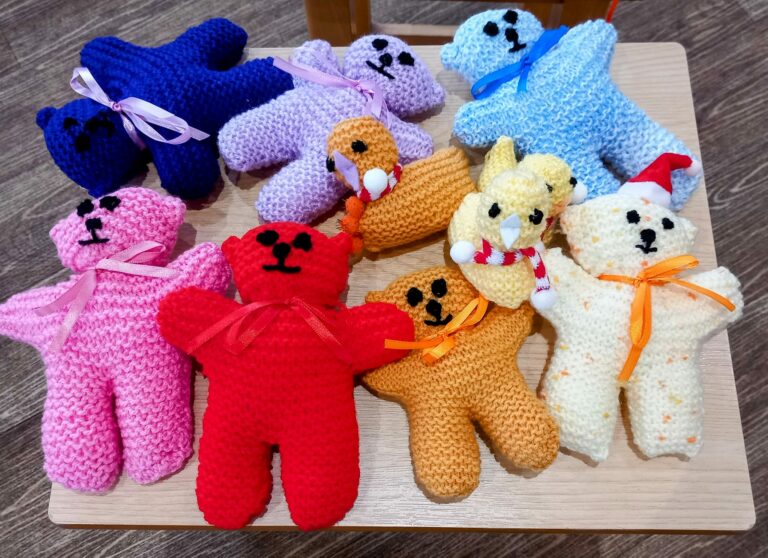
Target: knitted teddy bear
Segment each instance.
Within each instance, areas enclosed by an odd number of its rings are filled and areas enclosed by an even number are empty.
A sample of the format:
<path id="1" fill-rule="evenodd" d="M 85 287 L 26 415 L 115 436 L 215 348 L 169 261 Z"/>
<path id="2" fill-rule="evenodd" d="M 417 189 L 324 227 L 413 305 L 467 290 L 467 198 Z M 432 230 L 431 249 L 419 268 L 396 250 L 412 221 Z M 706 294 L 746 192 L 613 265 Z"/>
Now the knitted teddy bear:
<path id="1" fill-rule="evenodd" d="M 0 306 L 0 333 L 38 348 L 45 364 L 48 388 L 42 427 L 42 439 L 46 470 L 51 480 L 78 491 L 104 491 L 113 485 L 119 475 L 122 460 L 126 473 L 140 484 L 151 483 L 178 470 L 191 454 L 193 426 L 190 405 L 191 361 L 162 338 L 155 319 L 160 299 L 170 291 L 189 285 L 223 294 L 229 282 L 229 269 L 219 248 L 210 242 L 198 245 L 171 261 L 170 257 L 186 208 L 180 200 L 142 188 L 126 188 L 115 194 L 79 203 L 77 210 L 54 226 L 50 234 L 63 264 L 74 272 L 69 279 L 55 285 L 37 288 L 15 295 Z"/>
<path id="2" fill-rule="evenodd" d="M 487 304 L 456 268 L 435 267 L 400 277 L 383 291 L 369 293 L 365 300 L 394 303 L 412 317 L 417 337 L 453 346 L 441 358 L 429 358 L 429 349 L 411 352 L 406 358 L 373 371 L 363 377 L 363 383 L 377 394 L 400 401 L 407 410 L 410 427 L 410 442 L 416 480 L 427 493 L 437 498 L 454 498 L 468 496 L 478 485 L 481 464 L 474 426 L 475 421 L 489 439 L 499 457 L 520 468 L 541 470 L 554 462 L 559 446 L 558 428 L 545 406 L 528 387 L 516 364 L 518 350 L 531 331 L 533 315 L 531 307 L 525 303 L 515 310 L 495 307 L 483 314 Z"/>
<path id="3" fill-rule="evenodd" d="M 398 148 L 392 135 L 383 123 L 369 116 L 344 120 L 335 126 L 328 140 L 328 168 L 334 170 L 340 180 L 357 194 L 346 199 L 346 215 L 341 222 L 342 229 L 352 235 L 355 253 L 362 251 L 363 245 L 372 252 L 409 243 L 446 229 L 454 212 L 458 207 L 464 196 L 475 189 L 469 171 L 469 162 L 462 150 L 452 147 L 440 150 L 427 158 L 402 166 L 398 162 Z"/>
<path id="4" fill-rule="evenodd" d="M 451 258 L 459 265 L 466 278 L 487 298 L 503 307 L 516 308 L 529 298 L 536 309 L 553 304 L 556 297 L 540 255 L 544 244 L 540 241 L 547 228 L 552 211 L 552 199 L 543 178 L 524 168 L 501 171 L 482 191 L 467 195 L 452 218 L 448 231 Z"/>
<path id="5" fill-rule="evenodd" d="M 280 446 L 282 482 L 293 521 L 302 529 L 325 528 L 341 520 L 356 500 L 359 477 L 358 433 L 353 394 L 355 373 L 391 362 L 405 353 L 384 348 L 385 337 L 413 339 L 413 326 L 409 317 L 390 304 L 370 304 L 348 309 L 338 299 L 347 286 L 350 239 L 344 232 L 331 239 L 307 226 L 294 223 L 276 223 L 252 229 L 241 238 L 230 237 L 222 245 L 243 303 L 192 287 L 172 293 L 161 302 L 158 318 L 162 334 L 174 345 L 197 358 L 209 380 L 208 405 L 204 416 L 197 483 L 198 504 L 208 522 L 223 528 L 239 528 L 264 511 L 272 491 L 271 466 L 272 446 Z"/>
<path id="6" fill-rule="evenodd" d="M 376 113 L 388 126 L 397 143 L 402 161 L 408 162 L 426 157 L 432 152 L 432 138 L 415 124 L 406 123 L 401 120 L 440 106 L 444 101 L 445 92 L 431 75 L 425 64 L 398 38 L 387 36 L 365 36 L 350 44 L 341 69 L 331 46 L 326 41 L 309 41 L 295 51 L 291 60 L 305 68 L 292 70 L 303 76 L 308 72 L 317 77 L 323 75 L 347 86 L 332 86 L 295 78 L 296 89 L 268 104 L 238 116 L 225 125 L 219 135 L 219 146 L 223 159 L 232 170 L 246 171 L 288 162 L 261 190 L 256 206 L 263 220 L 310 222 L 333 208 L 347 190 L 326 167 L 326 141 L 334 126 L 343 119 Z M 381 102 L 387 106 L 378 111 L 374 105 Z M 364 87 L 369 94 L 361 93 Z"/>
<path id="7" fill-rule="evenodd" d="M 642 191 L 650 182 L 629 182 L 620 193 L 600 197 L 566 210 L 560 220 L 575 262 L 563 255 L 559 248 L 548 250 L 544 258 L 559 294 L 556 304 L 539 312 L 555 326 L 557 341 L 544 383 L 547 405 L 559 424 L 563 446 L 601 462 L 607 458 L 619 412 L 619 390 L 625 390 L 634 442 L 644 455 L 651 457 L 667 454 L 697 455 L 702 443 L 703 389 L 697 362 L 702 343 L 719 329 L 738 318 L 744 306 L 737 279 L 725 267 L 688 276 L 683 280 L 674 277 L 678 272 L 695 267 L 698 262 L 688 255 L 693 248 L 696 229 L 690 222 L 661 205 L 650 202 Z"/>
<path id="8" fill-rule="evenodd" d="M 238 66 L 247 40 L 246 31 L 226 19 L 212 19 L 188 30 L 172 42 L 158 47 L 140 47 L 113 37 L 97 38 L 86 44 L 81 53 L 81 68 L 75 70 L 85 82 L 89 98 L 74 100 L 59 109 L 47 107 L 38 112 L 37 123 L 43 130 L 47 146 L 55 162 L 68 177 L 95 196 L 111 192 L 146 171 L 147 154 L 144 145 L 155 164 L 163 187 L 172 194 L 185 198 L 205 197 L 212 191 L 220 175 L 215 137 L 220 127 L 233 116 L 267 101 L 292 88 L 291 76 L 272 66 L 271 59 L 254 60 Z M 194 136 L 179 144 L 173 140 L 180 132 L 165 130 L 154 139 L 138 125 L 128 120 L 129 113 L 142 101 L 153 104 L 169 114 L 160 121 L 173 115 L 195 129 Z M 76 91 L 81 92 L 82 84 L 72 84 Z M 103 91 L 103 95 L 94 92 L 96 87 Z"/>
<path id="9" fill-rule="evenodd" d="M 609 68 L 616 40 L 616 28 L 602 20 L 590 21 L 571 28 L 544 31 L 540 22 L 530 13 L 520 10 L 489 10 L 471 17 L 459 27 L 452 42 L 442 47 L 441 56 L 444 67 L 457 71 L 468 81 L 474 84 L 472 91 L 477 99 L 459 108 L 454 123 L 454 134 L 464 143 L 471 146 L 487 146 L 503 135 L 512 136 L 523 153 L 551 153 L 565 160 L 589 188 L 589 197 L 615 192 L 621 184 L 606 167 L 604 161 L 624 179 L 637 173 L 664 151 L 692 154 L 679 139 L 651 119 L 619 90 L 610 77 Z M 698 184 L 698 178 L 677 173 L 674 178 L 675 193 L 672 207 L 679 210 Z"/>

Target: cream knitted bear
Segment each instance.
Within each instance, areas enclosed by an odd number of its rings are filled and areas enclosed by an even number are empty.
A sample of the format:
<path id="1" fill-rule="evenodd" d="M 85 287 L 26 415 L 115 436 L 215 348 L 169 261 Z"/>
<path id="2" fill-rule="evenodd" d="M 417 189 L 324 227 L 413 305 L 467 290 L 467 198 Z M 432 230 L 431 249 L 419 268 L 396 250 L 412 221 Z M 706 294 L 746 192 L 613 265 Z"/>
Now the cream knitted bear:
<path id="1" fill-rule="evenodd" d="M 657 282 L 647 288 L 651 297 L 652 332 L 643 350 L 634 348 L 630 331 L 630 311 L 638 290 L 645 287 L 622 282 L 616 275 L 634 278 L 640 274 L 653 274 L 663 260 L 690 254 L 697 229 L 689 222 L 662 206 L 624 194 L 611 194 L 566 209 L 560 220 L 576 264 L 557 248 L 548 250 L 543 257 L 559 297 L 553 307 L 540 309 L 540 313 L 554 325 L 558 335 L 553 356 L 545 377 L 544 392 L 549 409 L 561 427 L 561 446 L 585 454 L 597 462 L 607 458 L 619 412 L 619 392 L 623 387 L 627 398 L 633 438 L 640 451 L 650 457 L 668 454 L 695 456 L 702 445 L 703 391 L 697 361 L 703 341 L 740 316 L 743 306 L 738 279 L 725 268 L 689 275 L 685 280 L 731 300 L 733 312 L 727 309 L 728 301 L 714 301 L 711 293 L 703 293 L 684 285 Z M 640 355 L 634 367 L 626 363 L 631 351 Z"/>

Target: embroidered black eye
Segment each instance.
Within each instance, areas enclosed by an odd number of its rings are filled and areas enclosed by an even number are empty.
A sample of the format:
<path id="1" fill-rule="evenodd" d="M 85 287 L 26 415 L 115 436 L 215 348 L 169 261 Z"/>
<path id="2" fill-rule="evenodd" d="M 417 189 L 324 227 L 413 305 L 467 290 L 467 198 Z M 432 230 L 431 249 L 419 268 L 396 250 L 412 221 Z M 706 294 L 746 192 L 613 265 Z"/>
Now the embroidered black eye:
<path id="1" fill-rule="evenodd" d="M 79 217 L 82 217 L 94 210 L 94 205 L 90 199 L 86 199 L 77 206 L 76 212 Z"/>
<path id="2" fill-rule="evenodd" d="M 501 209 L 497 203 L 493 203 L 488 212 L 488 214 L 491 218 L 495 218 L 501 213 Z"/>
<path id="3" fill-rule="evenodd" d="M 368 150 L 368 146 L 367 145 L 364 141 L 360 140 L 354 140 L 351 145 L 352 149 L 355 153 L 363 153 Z"/>
<path id="4" fill-rule="evenodd" d="M 664 229 L 669 230 L 674 228 L 674 222 L 668 218 L 666 218 L 666 217 L 662 219 L 662 224 Z"/>
<path id="5" fill-rule="evenodd" d="M 407 301 L 410 306 L 414 307 L 421 303 L 423 299 L 423 294 L 419 289 L 415 287 L 411 287 L 408 291 L 406 295 Z"/>
<path id="6" fill-rule="evenodd" d="M 63 127 L 64 129 L 68 129 L 72 127 L 77 125 L 77 123 L 78 123 L 76 119 L 71 117 L 65 117 L 63 121 Z"/>
<path id="7" fill-rule="evenodd" d="M 503 17 L 504 21 L 505 21 L 510 24 L 514 24 L 517 22 L 518 18 L 518 13 L 513 10 L 508 10 L 504 15 Z"/>
<path id="8" fill-rule="evenodd" d="M 631 224 L 636 224 L 640 222 L 640 217 L 637 211 L 635 210 L 631 210 L 626 213 L 626 217 L 627 221 Z"/>
<path id="9" fill-rule="evenodd" d="M 120 199 L 114 196 L 106 196 L 101 199 L 99 203 L 100 207 L 106 209 L 111 212 L 120 205 L 121 201 Z"/>
<path id="10" fill-rule="evenodd" d="M 80 153 L 84 153 L 84 152 L 89 150 L 91 146 L 90 138 L 86 133 L 81 133 L 76 136 L 75 141 L 75 146 L 76 152 Z"/>
<path id="11" fill-rule="evenodd" d="M 333 158 L 327 156 L 326 161 L 326 169 L 330 172 L 334 172 L 335 170 L 335 162 Z"/>
<path id="12" fill-rule="evenodd" d="M 498 35 L 499 31 L 498 25 L 494 22 L 488 21 L 483 28 L 483 32 L 487 35 L 491 37 Z"/>
<path id="13" fill-rule="evenodd" d="M 537 225 L 541 223 L 543 219 L 543 213 L 540 209 L 535 208 L 532 214 L 529 215 L 529 221 L 535 225 Z"/>
<path id="14" fill-rule="evenodd" d="M 388 41 L 385 39 L 381 38 L 377 38 L 372 41 L 372 45 L 376 50 L 380 51 L 384 49 L 388 46 Z"/>
<path id="15" fill-rule="evenodd" d="M 548 183 L 546 183 L 547 188 L 549 193 L 552 193 L 553 191 L 553 187 Z"/>
<path id="16" fill-rule="evenodd" d="M 413 66 L 415 62 L 413 56 L 409 53 L 403 50 L 398 56 L 398 60 L 401 65 Z"/>
<path id="17" fill-rule="evenodd" d="M 312 249 L 312 242 L 311 238 L 309 234 L 305 232 L 300 232 L 295 238 L 292 243 L 295 248 L 300 249 L 306 252 Z"/>
<path id="18" fill-rule="evenodd" d="M 100 127 L 106 130 L 109 137 L 111 137 L 114 131 L 114 126 L 112 122 L 106 117 L 102 115 L 98 115 L 86 121 L 85 126 L 86 131 L 93 133 L 97 132 Z"/>
<path id="19" fill-rule="evenodd" d="M 273 230 L 266 230 L 258 234 L 256 238 L 257 242 L 265 246 L 270 246 L 274 245 L 277 241 L 279 237 L 278 233 Z"/>
<path id="20" fill-rule="evenodd" d="M 572 176 L 569 180 L 569 181 L 573 188 L 574 187 L 575 187 L 577 183 L 578 182 L 576 178 Z"/>
<path id="21" fill-rule="evenodd" d="M 444 278 L 439 278 L 432 282 L 431 290 L 435 297 L 440 298 L 447 294 L 447 284 Z"/>

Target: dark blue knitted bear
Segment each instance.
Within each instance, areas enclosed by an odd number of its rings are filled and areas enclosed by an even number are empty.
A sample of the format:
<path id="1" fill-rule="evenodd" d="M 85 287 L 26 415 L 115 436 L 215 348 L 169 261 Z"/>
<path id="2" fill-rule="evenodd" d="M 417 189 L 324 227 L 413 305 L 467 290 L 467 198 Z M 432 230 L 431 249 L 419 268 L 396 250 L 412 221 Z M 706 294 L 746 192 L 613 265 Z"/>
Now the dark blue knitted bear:
<path id="1" fill-rule="evenodd" d="M 217 131 L 232 117 L 272 99 L 292 87 L 292 76 L 273 67 L 269 58 L 251 61 L 237 66 L 248 38 L 245 31 L 226 19 L 212 19 L 188 30 L 171 43 L 155 48 L 140 47 L 112 37 L 98 38 L 86 44 L 81 53 L 81 65 L 90 70 L 96 81 L 113 101 L 134 97 L 150 102 L 183 119 L 191 126 L 209 134 L 210 138 L 200 141 L 191 139 L 179 146 L 158 142 L 140 134 L 156 167 L 163 187 L 172 194 L 185 198 L 199 198 L 209 194 L 220 176 L 216 138 Z M 145 171 L 149 155 L 137 147 L 125 131 L 119 114 L 90 99 L 82 98 L 71 102 L 59 109 L 47 107 L 38 112 L 37 123 L 43 129 L 47 146 L 56 164 L 73 180 L 95 197 L 111 192 Z M 166 139 L 175 135 L 164 130 L 158 129 Z"/>

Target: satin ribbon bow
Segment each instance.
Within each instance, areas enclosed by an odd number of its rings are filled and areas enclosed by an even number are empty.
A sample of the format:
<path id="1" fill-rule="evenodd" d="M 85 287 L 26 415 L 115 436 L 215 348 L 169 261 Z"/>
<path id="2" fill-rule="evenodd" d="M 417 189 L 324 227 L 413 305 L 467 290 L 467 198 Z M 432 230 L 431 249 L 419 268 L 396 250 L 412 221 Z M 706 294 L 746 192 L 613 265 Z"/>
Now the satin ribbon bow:
<path id="1" fill-rule="evenodd" d="M 652 325 L 652 308 L 651 287 L 671 283 L 697 292 L 714 300 L 722 305 L 731 312 L 736 308 L 730 300 L 715 292 L 690 282 L 672 277 L 683 271 L 694 268 L 699 264 L 697 259 L 689 255 L 683 255 L 664 260 L 643 270 L 635 277 L 619 275 L 602 274 L 597 277 L 602 280 L 620 282 L 634 286 L 636 290 L 631 306 L 630 319 L 630 336 L 632 347 L 618 379 L 623 382 L 628 380 L 635 368 L 641 354 L 651 337 Z"/>
<path id="2" fill-rule="evenodd" d="M 351 88 L 363 94 L 367 98 L 366 110 L 372 115 L 389 127 L 389 114 L 383 92 L 378 84 L 371 80 L 355 80 L 342 75 L 332 75 L 312 67 L 296 62 L 291 62 L 275 56 L 272 62 L 274 66 L 292 75 L 311 82 L 325 86 L 340 88 Z"/>
<path id="3" fill-rule="evenodd" d="M 90 71 L 84 67 L 78 67 L 73 70 L 70 85 L 74 91 L 103 105 L 118 113 L 121 117 L 124 128 L 131 139 L 141 150 L 146 147 L 138 132 L 156 141 L 176 145 L 184 143 L 191 139 L 200 141 L 209 138 L 208 134 L 191 126 L 183 119 L 151 103 L 135 97 L 129 97 L 116 102 L 112 100 L 98 84 Z M 152 125 L 167 129 L 180 134 L 172 139 L 165 139 Z"/>
<path id="4" fill-rule="evenodd" d="M 449 322 L 440 332 L 416 341 L 385 340 L 385 348 L 405 350 L 422 349 L 422 358 L 426 364 L 432 364 L 444 356 L 455 347 L 456 343 L 455 335 L 460 331 L 471 328 L 482 320 L 487 310 L 488 300 L 480 295 L 467 304 L 462 311 Z"/>
<path id="5" fill-rule="evenodd" d="M 519 76 L 517 92 L 527 92 L 527 80 L 534 63 L 536 62 L 551 50 L 570 29 L 566 26 L 562 26 L 557 29 L 544 31 L 528 52 L 517 62 L 490 73 L 479 79 L 471 88 L 471 93 L 474 99 L 483 99 L 488 97 L 492 94 L 503 84 Z"/>
<path id="6" fill-rule="evenodd" d="M 322 341 L 327 344 L 336 355 L 343 361 L 348 361 L 340 341 L 330 329 L 328 319 L 323 313 L 321 309 L 308 303 L 299 297 L 293 297 L 287 300 L 278 299 L 257 301 L 243 306 L 218 321 L 195 337 L 183 350 L 188 354 L 192 354 L 198 349 L 224 330 L 228 328 L 225 341 L 227 349 L 234 354 L 238 354 L 248 347 L 278 316 L 285 309 L 289 309 L 299 315 Z M 256 319 L 249 325 L 245 327 L 246 322 L 253 313 L 259 313 Z"/>
<path id="7" fill-rule="evenodd" d="M 111 271 L 131 275 L 159 278 L 169 278 L 178 275 L 178 270 L 143 264 L 154 259 L 166 250 L 162 244 L 151 241 L 143 241 L 108 258 L 102 259 L 92 268 L 85 271 L 75 283 L 65 292 L 52 302 L 35 310 L 37 315 L 42 316 L 54 313 L 69 307 L 68 311 L 50 347 L 51 352 L 56 352 L 63 346 L 80 315 L 91 298 L 98 284 L 97 271 Z"/>

